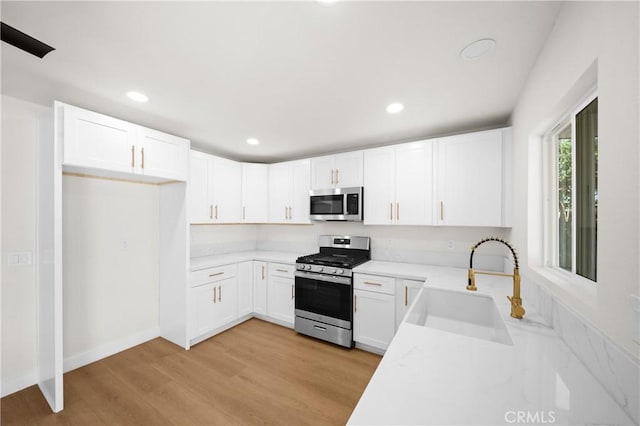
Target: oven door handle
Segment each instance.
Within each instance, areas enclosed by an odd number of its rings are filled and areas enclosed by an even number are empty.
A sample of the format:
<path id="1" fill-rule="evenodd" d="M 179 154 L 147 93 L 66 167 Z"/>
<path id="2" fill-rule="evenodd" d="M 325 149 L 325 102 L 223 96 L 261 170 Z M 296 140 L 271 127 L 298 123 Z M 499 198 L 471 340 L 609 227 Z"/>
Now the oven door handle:
<path id="1" fill-rule="evenodd" d="M 321 274 L 312 272 L 304 271 L 296 271 L 294 275 L 299 278 L 303 278 L 315 280 L 340 284 L 352 286 L 352 282 L 351 277 L 339 276 Z"/>

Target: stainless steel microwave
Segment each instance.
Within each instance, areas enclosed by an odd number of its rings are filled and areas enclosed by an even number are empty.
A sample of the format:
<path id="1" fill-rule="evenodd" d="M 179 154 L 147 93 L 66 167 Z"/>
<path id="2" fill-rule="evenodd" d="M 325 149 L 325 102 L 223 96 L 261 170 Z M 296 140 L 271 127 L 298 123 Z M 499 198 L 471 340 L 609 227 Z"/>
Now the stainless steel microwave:
<path id="1" fill-rule="evenodd" d="M 310 190 L 310 219 L 318 221 L 363 221 L 363 187 L 350 187 L 348 188 L 335 188 L 320 190 Z"/>

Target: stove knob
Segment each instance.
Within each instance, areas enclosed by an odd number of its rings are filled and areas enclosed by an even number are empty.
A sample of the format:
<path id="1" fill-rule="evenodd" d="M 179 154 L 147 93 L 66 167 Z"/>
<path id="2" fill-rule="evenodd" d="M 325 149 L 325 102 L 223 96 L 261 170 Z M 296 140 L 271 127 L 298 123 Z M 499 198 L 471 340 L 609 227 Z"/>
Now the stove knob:
<path id="1" fill-rule="evenodd" d="M 317 271 L 319 272 L 323 272 L 324 268 L 321 266 L 319 267 L 318 267 Z"/>
<path id="2" fill-rule="evenodd" d="M 307 270 L 311 270 L 312 268 L 312 266 L 310 265 L 305 265 L 305 269 Z"/>
<path id="3" fill-rule="evenodd" d="M 336 274 L 338 273 L 338 269 L 333 269 L 333 272 L 331 273 Z"/>
<path id="4" fill-rule="evenodd" d="M 337 269 L 336 268 L 335 273 L 340 275 L 344 274 L 344 270 L 342 269 Z"/>

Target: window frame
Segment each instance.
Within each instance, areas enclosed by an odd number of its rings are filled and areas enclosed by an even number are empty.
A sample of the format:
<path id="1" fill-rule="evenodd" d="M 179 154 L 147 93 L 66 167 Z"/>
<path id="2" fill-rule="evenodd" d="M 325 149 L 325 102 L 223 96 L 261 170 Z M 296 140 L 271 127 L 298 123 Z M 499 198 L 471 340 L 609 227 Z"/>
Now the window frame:
<path id="1" fill-rule="evenodd" d="M 576 195 L 577 187 L 575 180 L 577 175 L 576 166 L 576 116 L 594 100 L 598 97 L 597 85 L 586 92 L 574 106 L 567 110 L 543 136 L 542 168 L 544 205 L 543 220 L 544 237 L 543 235 L 544 268 L 558 276 L 562 279 L 589 289 L 593 288 L 598 284 L 597 276 L 595 281 L 580 275 L 576 272 L 577 255 L 576 232 Z M 558 136 L 569 124 L 571 128 L 572 148 L 571 152 L 572 178 L 571 198 L 572 202 L 571 272 L 559 266 L 559 252 L 558 223 L 557 217 L 559 209 L 558 190 Z M 596 253 L 598 248 L 596 244 Z"/>

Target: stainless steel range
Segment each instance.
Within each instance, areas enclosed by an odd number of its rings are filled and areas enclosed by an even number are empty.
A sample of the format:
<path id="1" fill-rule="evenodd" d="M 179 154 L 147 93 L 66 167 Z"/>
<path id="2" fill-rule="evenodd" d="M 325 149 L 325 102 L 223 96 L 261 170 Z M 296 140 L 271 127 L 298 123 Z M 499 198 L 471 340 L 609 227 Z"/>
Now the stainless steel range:
<path id="1" fill-rule="evenodd" d="M 320 253 L 297 258 L 295 277 L 295 331 L 349 348 L 353 346 L 353 291 L 352 268 L 370 260 L 370 239 L 366 237 L 336 236 L 323 235 L 319 237 Z"/>

